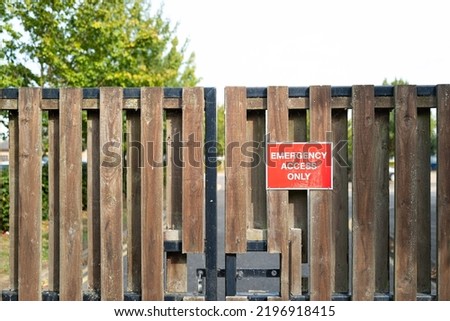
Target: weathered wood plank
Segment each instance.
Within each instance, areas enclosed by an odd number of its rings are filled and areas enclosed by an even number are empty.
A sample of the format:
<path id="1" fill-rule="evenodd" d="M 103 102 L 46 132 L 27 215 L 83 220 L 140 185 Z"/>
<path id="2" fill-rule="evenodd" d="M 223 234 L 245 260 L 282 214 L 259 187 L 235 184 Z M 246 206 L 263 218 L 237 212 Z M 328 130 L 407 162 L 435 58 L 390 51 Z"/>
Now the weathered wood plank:
<path id="1" fill-rule="evenodd" d="M 204 133 L 203 129 L 205 102 L 204 104 L 203 88 L 198 87 L 194 88 L 183 88 L 183 108 L 182 123 L 183 130 L 182 135 L 182 142 L 187 145 L 183 149 L 183 180 L 182 195 L 183 239 L 182 244 L 184 253 L 203 253 L 204 249 L 204 201 L 205 197 L 204 180 L 203 151 Z"/>
<path id="2" fill-rule="evenodd" d="M 9 227 L 10 239 L 9 258 L 10 270 L 9 274 L 10 278 L 10 290 L 18 290 L 18 286 L 19 244 L 19 188 L 19 117 L 17 111 L 11 111 L 9 114 L 9 206 L 10 204 L 9 213 Z"/>
<path id="3" fill-rule="evenodd" d="M 375 199 L 375 180 L 376 168 L 372 163 L 375 157 L 375 136 L 376 132 L 375 121 L 374 96 L 374 86 L 353 86 L 353 108 L 353 175 L 352 186 L 353 196 L 353 264 L 353 300 L 373 300 L 375 291 L 375 219 L 374 215 Z"/>
<path id="4" fill-rule="evenodd" d="M 81 165 L 82 141 L 82 126 L 81 107 L 82 93 L 81 89 L 60 89 L 60 131 L 60 182 L 59 186 L 60 206 L 60 290 L 60 299 L 72 301 L 77 300 L 82 300 L 82 223 L 82 169 Z"/>
<path id="5" fill-rule="evenodd" d="M 60 288 L 60 188 L 60 139 L 59 116 L 59 111 L 48 111 L 48 140 L 49 144 L 48 159 L 48 207 L 49 227 L 48 236 L 49 240 L 48 251 L 48 289 L 51 291 L 59 292 Z"/>
<path id="6" fill-rule="evenodd" d="M 127 210 L 127 245 L 128 283 L 128 290 L 138 293 L 141 292 L 141 205 L 141 175 L 142 159 L 144 155 L 142 155 L 142 147 L 140 127 L 140 112 L 135 110 L 128 110 L 126 114 L 127 130 L 127 154 L 126 163 L 127 185 L 127 202 L 126 206 Z"/>
<path id="7" fill-rule="evenodd" d="M 417 286 L 417 155 L 417 123 L 416 90 L 416 86 L 396 86 L 395 93 L 395 100 L 396 104 L 395 111 L 395 149 L 396 153 L 395 174 L 395 245 L 394 274 L 394 296 L 395 300 L 416 300 Z"/>
<path id="8" fill-rule="evenodd" d="M 417 170 L 417 258 L 418 262 L 417 267 L 417 291 L 420 293 L 431 293 L 431 210 L 430 167 L 430 153 L 431 149 L 430 128 L 430 109 L 417 109 L 417 116 L 418 137 Z"/>
<path id="9" fill-rule="evenodd" d="M 87 222 L 88 248 L 88 286 L 89 290 L 100 291 L 101 285 L 101 240 L 100 233 L 101 229 L 100 222 L 100 138 L 100 120 L 98 110 L 87 111 L 87 150 L 88 154 L 87 165 L 87 212 L 88 217 Z"/>
<path id="10" fill-rule="evenodd" d="M 289 235 L 290 244 L 289 275 L 290 295 L 294 296 L 302 294 L 302 229 L 292 228 L 291 227 Z"/>
<path id="11" fill-rule="evenodd" d="M 122 141 L 122 97 L 123 93 L 120 88 L 100 88 L 100 145 L 102 149 L 100 156 L 100 188 L 101 228 L 101 300 L 123 300 L 123 268 L 122 245 Z"/>
<path id="12" fill-rule="evenodd" d="M 226 221 L 225 244 L 225 253 L 245 253 L 247 248 L 246 229 L 247 220 L 246 216 L 247 202 L 247 191 L 248 181 L 247 168 L 243 167 L 244 156 L 241 152 L 241 148 L 246 141 L 247 136 L 246 133 L 246 116 L 247 112 L 246 107 L 246 89 L 242 87 L 227 87 L 225 90 L 225 107 L 226 119 L 225 123 L 226 147 L 226 212 L 225 217 Z"/>
<path id="13" fill-rule="evenodd" d="M 143 88 L 141 94 L 141 142 L 143 142 L 143 147 L 142 151 L 145 156 L 141 174 L 142 187 L 141 194 L 146 196 L 141 198 L 141 203 L 142 218 L 141 222 L 142 244 L 142 299 L 154 301 L 164 299 L 164 246 L 163 223 L 163 213 L 164 209 L 163 202 L 164 179 L 163 170 L 163 88 Z"/>
<path id="14" fill-rule="evenodd" d="M 310 284 L 311 300 L 331 300 L 332 288 L 333 290 L 332 282 L 333 278 L 331 249 L 333 240 L 331 239 L 332 217 L 332 191 L 310 191 Z M 313 142 L 322 142 L 327 141 L 327 133 L 332 132 L 331 115 L 331 87 L 327 86 L 314 86 L 310 88 L 310 140 Z"/>
<path id="15" fill-rule="evenodd" d="M 390 289 L 389 280 L 390 253 L 389 244 L 390 239 L 389 226 L 389 218 L 390 212 L 388 198 L 389 200 L 389 117 L 390 111 L 387 109 L 375 109 L 375 153 L 374 164 L 376 173 L 375 187 L 375 206 L 374 210 L 375 222 L 375 289 L 377 293 L 388 293 Z"/>
<path id="16" fill-rule="evenodd" d="M 18 284 L 19 300 L 33 301 L 37 301 L 41 299 L 41 230 L 42 208 L 41 188 L 42 182 L 42 126 L 41 121 L 42 117 L 40 108 L 41 94 L 41 90 L 36 88 L 19 88 L 19 124 L 20 128 L 19 133 L 19 160 L 18 164 L 19 176 L 19 198 L 18 202 L 19 210 L 19 218 L 18 222 L 19 231 L 18 240 L 19 249 Z"/>
<path id="17" fill-rule="evenodd" d="M 281 253 L 281 265 L 280 288 L 281 297 L 285 300 L 289 300 L 289 240 L 288 217 L 287 217 L 289 202 L 289 192 L 280 190 L 267 190 L 268 216 L 268 253 Z M 289 138 L 289 112 L 287 104 L 288 96 L 288 87 L 268 87 L 267 126 L 268 142 L 286 142 Z"/>
<path id="18" fill-rule="evenodd" d="M 333 195 L 332 238 L 335 243 L 335 247 L 332 253 L 333 257 L 335 275 L 334 286 L 334 292 L 343 293 L 349 292 L 349 273 L 348 240 L 348 222 L 349 218 L 348 203 L 348 174 L 349 170 L 348 159 L 348 119 L 347 110 L 341 109 L 332 110 L 333 145 L 335 149 L 333 160 Z"/>
<path id="19" fill-rule="evenodd" d="M 437 295 L 439 300 L 450 300 L 450 181 L 447 174 L 450 173 L 450 126 L 448 125 L 450 120 L 450 85 L 439 85 L 437 89 L 438 102 L 437 117 L 438 121 L 437 125 L 438 141 L 438 158 L 437 162 L 438 166 L 437 189 L 437 237 L 438 241 L 437 246 Z"/>

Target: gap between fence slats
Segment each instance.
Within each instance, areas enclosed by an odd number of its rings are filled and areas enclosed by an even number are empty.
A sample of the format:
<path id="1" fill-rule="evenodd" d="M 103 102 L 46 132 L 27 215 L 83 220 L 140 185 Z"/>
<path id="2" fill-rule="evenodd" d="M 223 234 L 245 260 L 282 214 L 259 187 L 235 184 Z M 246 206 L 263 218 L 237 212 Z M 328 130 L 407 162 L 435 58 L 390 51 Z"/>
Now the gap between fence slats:
<path id="1" fill-rule="evenodd" d="M 437 295 L 439 300 L 450 300 L 450 181 L 447 174 L 450 173 L 450 128 L 449 124 L 450 116 L 450 85 L 439 85 L 437 91 L 437 97 L 438 105 L 437 114 L 438 154 L 438 158 L 437 162 L 438 166 L 437 191 L 437 237 L 438 241 L 437 246 Z"/>
<path id="2" fill-rule="evenodd" d="M 141 215 L 141 174 L 142 160 L 146 160 L 142 152 L 141 132 L 140 131 L 140 111 L 136 110 L 128 110 L 126 113 L 127 135 L 127 152 L 126 163 L 127 185 L 126 189 L 127 197 L 127 202 L 126 206 L 127 212 L 127 255 L 128 273 L 127 277 L 128 281 L 128 291 L 139 293 L 141 292 Z"/>
<path id="3" fill-rule="evenodd" d="M 60 181 L 60 136 L 59 115 L 59 111 L 48 111 L 48 141 L 49 145 L 47 171 L 48 169 L 48 223 L 49 221 L 48 238 L 49 242 L 48 249 L 48 287 L 49 291 L 59 292 L 60 288 L 60 231 L 60 191 L 59 187 Z"/>
<path id="4" fill-rule="evenodd" d="M 431 143 L 430 134 L 430 117 L 431 113 L 430 109 L 417 109 L 417 116 L 418 137 L 417 156 L 417 236 L 417 262 L 421 262 L 417 267 L 417 292 L 427 294 L 431 293 L 431 228 L 431 210 L 430 167 L 431 169 L 430 160 Z"/>
<path id="5" fill-rule="evenodd" d="M 87 197 L 87 226 L 88 248 L 88 261 L 87 265 L 88 273 L 88 289 L 91 291 L 99 292 L 101 288 L 101 240 L 100 233 L 101 229 L 100 222 L 100 137 L 100 125 L 99 110 L 87 112 Z"/>
<path id="6" fill-rule="evenodd" d="M 349 292 L 349 273 L 348 240 L 349 213 L 348 212 L 348 178 L 349 174 L 348 155 L 348 131 L 347 110 L 332 109 L 333 146 L 335 150 L 333 153 L 333 195 L 332 238 L 335 244 L 335 248 L 332 251 L 334 266 L 335 279 L 333 283 L 334 288 L 334 292 L 345 293 Z"/>

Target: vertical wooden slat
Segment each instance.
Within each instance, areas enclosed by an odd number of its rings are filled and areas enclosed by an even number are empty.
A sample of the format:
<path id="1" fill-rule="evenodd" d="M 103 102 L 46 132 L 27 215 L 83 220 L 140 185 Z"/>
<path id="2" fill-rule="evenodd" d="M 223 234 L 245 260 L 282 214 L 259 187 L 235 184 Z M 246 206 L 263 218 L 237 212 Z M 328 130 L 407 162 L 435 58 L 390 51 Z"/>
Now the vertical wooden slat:
<path id="1" fill-rule="evenodd" d="M 203 125 L 204 123 L 204 111 L 205 105 L 203 93 L 203 88 L 198 87 L 196 88 L 184 88 L 182 107 L 183 112 L 182 121 L 183 132 L 182 134 L 184 146 L 183 151 L 183 163 L 182 214 L 183 220 L 182 241 L 183 253 L 203 253 L 204 249 L 204 200 L 205 196 L 204 183 L 203 149 L 204 135 Z"/>
<path id="2" fill-rule="evenodd" d="M 146 197 L 141 197 L 141 203 L 142 219 L 141 223 L 142 247 L 142 300 L 148 300 L 155 301 L 164 299 L 164 279 L 163 275 L 164 255 L 163 222 L 163 178 L 163 102 L 164 94 L 162 88 L 141 88 L 141 141 L 143 145 L 143 150 L 144 160 L 141 174 L 142 188 L 140 193 Z"/>
<path id="3" fill-rule="evenodd" d="M 73 301 L 82 299 L 82 282 L 81 267 L 82 263 L 81 259 L 82 245 L 82 219 L 81 215 L 82 207 L 82 175 L 81 158 L 82 146 L 81 142 L 82 134 L 81 104 L 82 100 L 82 93 L 81 89 L 61 89 L 60 92 L 60 149 L 60 236 L 60 299 Z"/>
<path id="4" fill-rule="evenodd" d="M 375 149 L 374 167 L 376 172 L 375 177 L 375 206 L 374 210 L 375 224 L 375 289 L 377 293 L 388 293 L 390 288 L 389 279 L 390 258 L 389 239 L 390 241 L 389 222 L 390 209 L 389 198 L 389 117 L 390 111 L 387 109 L 380 109 L 375 111 L 375 133 L 374 138 L 376 142 Z"/>
<path id="5" fill-rule="evenodd" d="M 59 172 L 60 166 L 59 162 L 60 158 L 60 141 L 59 118 L 59 111 L 51 110 L 48 114 L 48 138 L 49 142 L 48 161 L 48 207 L 49 227 L 48 236 L 49 240 L 48 253 L 48 286 L 50 291 L 59 292 L 60 286 L 60 232 L 60 196 L 59 191 L 60 176 Z"/>
<path id="6" fill-rule="evenodd" d="M 18 222 L 19 218 L 19 207 L 18 203 L 19 197 L 19 172 L 18 168 L 19 164 L 19 119 L 17 111 L 10 111 L 9 122 L 9 202 L 10 206 L 9 211 L 9 221 L 10 243 L 9 257 L 10 271 L 10 290 L 18 290 L 18 262 L 19 256 L 18 252 L 19 244 L 19 226 Z"/>
<path id="7" fill-rule="evenodd" d="M 353 89 L 353 166 L 353 185 L 352 189 L 353 193 L 353 292 L 353 300 L 373 300 L 375 289 L 375 219 L 374 215 L 375 197 L 375 167 L 372 163 L 375 157 L 375 147 L 374 143 L 375 131 L 374 86 L 354 86 Z"/>
<path id="8" fill-rule="evenodd" d="M 349 272 L 348 249 L 348 179 L 348 133 L 347 110 L 333 110 L 332 115 L 333 145 L 336 151 L 333 160 L 333 197 L 332 238 L 336 244 L 332 255 L 335 257 L 333 258 L 335 275 L 334 286 L 334 292 L 347 293 L 349 289 Z"/>
<path id="9" fill-rule="evenodd" d="M 418 109 L 417 114 L 418 139 L 417 168 L 417 257 L 417 292 L 422 293 L 431 293 L 431 208 L 430 204 L 431 199 L 430 186 L 430 153 L 431 149 L 430 128 L 430 108 Z"/>
<path id="10" fill-rule="evenodd" d="M 140 134 L 140 112 L 136 110 L 128 110 L 126 115 L 127 119 L 127 155 L 126 162 L 127 184 L 127 239 L 127 272 L 128 290 L 133 292 L 140 293 L 141 287 L 141 196 L 141 170 L 142 144 Z"/>
<path id="11" fill-rule="evenodd" d="M 310 191 L 310 286 L 311 300 L 331 300 L 332 288 L 332 268 L 331 255 L 332 241 L 331 239 L 332 191 Z M 332 128 L 331 121 L 331 87 L 327 86 L 312 86 L 310 89 L 310 140 L 313 142 L 323 142 L 327 141 L 327 133 L 331 132 Z"/>
<path id="12" fill-rule="evenodd" d="M 241 152 L 241 147 L 246 141 L 246 89 L 242 87 L 227 87 L 225 90 L 225 101 L 226 119 L 225 124 L 226 146 L 226 215 L 225 250 L 226 253 L 244 253 L 247 249 L 246 226 L 247 221 L 246 216 L 248 178 L 246 168 L 241 165 L 244 160 L 244 156 Z"/>
<path id="13" fill-rule="evenodd" d="M 123 93 L 121 89 L 117 88 L 100 88 L 100 144 L 102 151 L 100 155 L 100 200 L 101 216 L 100 220 L 101 224 L 101 300 L 123 300 L 123 268 L 122 245 L 122 147 L 122 102 Z"/>
<path id="14" fill-rule="evenodd" d="M 438 166 L 437 189 L 437 247 L 437 296 L 439 300 L 450 300 L 450 181 L 447 174 L 450 173 L 450 128 L 449 124 L 450 120 L 450 85 L 439 85 L 437 88 L 437 100 L 438 104 L 437 113 L 438 153 L 438 158 L 437 162 Z"/>
<path id="15" fill-rule="evenodd" d="M 290 295 L 294 296 L 302 294 L 302 233 L 301 229 L 291 228 L 289 233 L 290 247 L 290 252 L 289 265 L 290 263 L 289 271 L 289 275 Z"/>
<path id="16" fill-rule="evenodd" d="M 100 291 L 101 285 L 101 240 L 100 233 L 101 229 L 100 222 L 100 120 L 98 110 L 92 111 L 91 109 L 87 114 L 87 150 L 88 154 L 87 167 L 87 207 L 88 217 L 87 221 L 88 247 L 88 289 L 96 291 Z"/>
<path id="17" fill-rule="evenodd" d="M 166 140 L 167 144 L 166 149 L 167 153 L 166 178 L 165 190 L 166 192 L 166 214 L 165 229 L 177 231 L 176 235 L 181 235 L 182 225 L 182 148 L 181 144 L 182 122 L 182 115 L 181 110 L 166 110 Z M 175 252 L 168 252 L 166 255 L 166 292 L 171 293 L 180 293 L 187 292 L 187 254 Z"/>
<path id="18" fill-rule="evenodd" d="M 19 101 L 18 105 L 19 111 L 19 161 L 18 165 L 19 173 L 19 218 L 18 222 L 19 226 L 19 249 L 18 284 L 19 300 L 41 300 L 41 235 L 42 201 L 41 193 L 42 177 L 42 147 L 41 112 L 40 108 L 41 96 L 41 90 L 36 88 L 19 88 Z"/>
<path id="19" fill-rule="evenodd" d="M 395 92 L 395 149 L 396 153 L 395 158 L 395 227 L 394 298 L 397 300 L 416 300 L 417 284 L 417 155 L 417 120 L 416 97 L 416 90 L 415 86 L 397 86 Z"/>
<path id="20" fill-rule="evenodd" d="M 281 297 L 286 301 L 289 297 L 289 240 L 288 217 L 287 217 L 289 201 L 289 192 L 280 190 L 267 190 L 268 214 L 268 251 L 271 253 L 281 253 L 281 267 L 280 286 Z M 267 110 L 267 133 L 269 136 L 269 142 L 287 142 L 289 138 L 289 132 L 288 87 L 268 87 Z"/>

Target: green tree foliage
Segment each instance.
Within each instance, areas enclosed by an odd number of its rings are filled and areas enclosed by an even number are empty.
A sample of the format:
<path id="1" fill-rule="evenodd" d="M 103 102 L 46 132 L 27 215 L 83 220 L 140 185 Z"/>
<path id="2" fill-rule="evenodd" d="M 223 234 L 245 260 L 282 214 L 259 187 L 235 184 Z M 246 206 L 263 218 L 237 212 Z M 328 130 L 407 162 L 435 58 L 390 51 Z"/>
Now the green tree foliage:
<path id="1" fill-rule="evenodd" d="M 198 83 L 195 73 L 194 55 L 185 58 L 187 42 L 180 46 L 176 33 L 176 28 L 172 28 L 169 21 L 164 19 L 162 9 L 158 10 L 154 16 L 150 16 L 150 2 L 145 0 L 10 0 L 4 0 L 0 9 L 0 29 L 2 41 L 0 52 L 0 87 L 37 85 L 44 87 L 60 87 L 64 86 L 83 87 L 116 86 L 130 87 L 143 86 L 192 86 Z"/>
<path id="2" fill-rule="evenodd" d="M 178 87 L 195 86 L 199 80 L 195 75 L 194 54 L 187 55 L 187 42 L 180 44 L 176 34 L 176 27 L 163 17 L 163 12 L 161 8 L 152 15 L 150 0 L 0 0 L 0 87 L 22 87 L 29 86 L 52 87 L 89 87 L 112 86 L 130 87 L 153 86 Z M 7 171 L 2 171 L 3 183 L 0 187 L 0 230 L 6 230 L 8 226 L 9 197 L 7 180 L 8 176 Z M 46 219 L 48 179 L 45 165 L 43 171 L 43 215 Z M 44 137 L 43 135 L 44 154 L 47 150 L 48 140 L 46 133 L 48 118 L 44 112 L 43 117 Z M 83 167 L 83 189 L 85 189 L 85 171 Z M 3 122 L 7 124 L 7 114 L 3 114 Z M 82 130 L 86 132 L 86 118 Z"/>
<path id="3" fill-rule="evenodd" d="M 224 156 L 225 144 L 225 107 L 222 105 L 218 107 L 217 112 L 217 152 L 218 156 Z"/>

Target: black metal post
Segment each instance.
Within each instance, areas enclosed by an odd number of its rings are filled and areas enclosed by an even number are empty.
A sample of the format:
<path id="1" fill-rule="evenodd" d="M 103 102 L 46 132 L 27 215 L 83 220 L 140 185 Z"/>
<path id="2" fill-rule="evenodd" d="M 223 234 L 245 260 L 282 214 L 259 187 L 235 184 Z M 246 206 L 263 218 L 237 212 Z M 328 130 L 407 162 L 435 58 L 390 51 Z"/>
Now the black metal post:
<path id="1" fill-rule="evenodd" d="M 205 293 L 207 301 L 217 301 L 217 210 L 217 159 L 216 108 L 216 88 L 204 88 L 205 104 L 205 140 L 206 142 L 204 151 L 205 155 L 206 179 L 205 204 L 205 208 L 206 216 L 205 221 L 206 229 L 205 252 L 206 278 L 206 282 Z"/>

